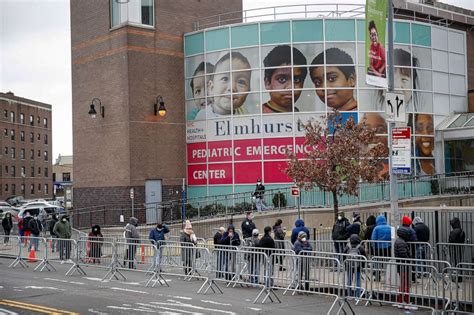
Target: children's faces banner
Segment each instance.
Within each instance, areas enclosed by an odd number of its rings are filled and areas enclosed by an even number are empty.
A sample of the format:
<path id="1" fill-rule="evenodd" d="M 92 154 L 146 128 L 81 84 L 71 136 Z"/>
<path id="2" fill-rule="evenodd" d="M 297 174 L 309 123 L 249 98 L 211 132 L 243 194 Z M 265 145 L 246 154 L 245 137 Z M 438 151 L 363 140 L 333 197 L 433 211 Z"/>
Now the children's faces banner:
<path id="1" fill-rule="evenodd" d="M 365 47 L 366 51 L 365 55 L 366 65 L 366 80 L 367 84 L 382 87 L 387 87 L 387 68 L 385 42 L 386 21 L 387 9 L 387 0 L 366 0 L 366 38 Z"/>

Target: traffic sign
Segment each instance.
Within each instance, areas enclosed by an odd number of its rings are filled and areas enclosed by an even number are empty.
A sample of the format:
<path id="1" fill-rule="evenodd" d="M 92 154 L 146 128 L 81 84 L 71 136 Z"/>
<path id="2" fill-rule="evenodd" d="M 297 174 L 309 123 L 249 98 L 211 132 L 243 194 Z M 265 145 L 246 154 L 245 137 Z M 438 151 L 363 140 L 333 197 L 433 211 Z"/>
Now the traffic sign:
<path id="1" fill-rule="evenodd" d="M 395 93 L 386 93 L 385 102 L 386 121 L 391 122 L 406 122 L 406 104 L 404 100 L 404 95 Z"/>
<path id="2" fill-rule="evenodd" d="M 291 189 L 291 195 L 295 197 L 299 197 L 300 193 L 300 190 L 298 186 L 292 186 Z"/>
<path id="3" fill-rule="evenodd" d="M 392 174 L 411 174 L 411 127 L 401 127 L 399 128 L 392 128 Z"/>

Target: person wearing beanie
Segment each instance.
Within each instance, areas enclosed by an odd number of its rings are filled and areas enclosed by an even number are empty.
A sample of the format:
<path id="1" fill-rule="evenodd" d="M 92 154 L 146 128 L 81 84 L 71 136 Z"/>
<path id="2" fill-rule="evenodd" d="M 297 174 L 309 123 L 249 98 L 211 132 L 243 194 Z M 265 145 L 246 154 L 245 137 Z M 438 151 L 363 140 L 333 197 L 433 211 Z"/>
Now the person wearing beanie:
<path id="1" fill-rule="evenodd" d="M 410 282 L 411 266 L 407 263 L 406 259 L 412 258 L 411 251 L 408 243 L 410 239 L 411 235 L 410 228 L 403 225 L 398 228 L 397 233 L 398 238 L 396 240 L 394 246 L 394 253 L 397 260 L 397 271 L 400 276 L 400 288 L 399 290 L 400 294 L 398 297 L 398 303 L 404 303 L 409 304 L 410 300 L 409 294 L 410 290 Z M 409 221 L 405 220 L 405 224 Z"/>
<path id="2" fill-rule="evenodd" d="M 348 235 L 350 236 L 354 234 L 359 235 L 361 230 L 361 226 L 362 224 L 360 218 L 360 214 L 356 212 L 353 213 L 352 224 L 348 225 L 345 230 L 346 231 L 346 235 Z"/>
<path id="3" fill-rule="evenodd" d="M 464 244 L 466 240 L 466 235 L 462 228 L 461 222 L 458 217 L 453 217 L 450 221 L 450 223 L 452 230 L 449 235 L 449 240 L 448 238 L 450 244 Z M 463 257 L 464 255 L 463 251 L 463 247 L 458 245 L 449 245 L 449 254 L 450 262 L 452 266 L 456 266 L 463 261 Z M 458 282 L 463 282 L 462 276 L 458 276 Z"/>
<path id="4" fill-rule="evenodd" d="M 257 284 L 260 272 L 261 254 L 256 253 L 254 248 L 258 247 L 260 242 L 259 235 L 259 230 L 255 228 L 252 232 L 252 236 L 244 240 L 246 247 L 250 247 L 249 251 L 244 256 L 248 263 L 250 278 L 249 276 L 250 283 Z"/>
<path id="5" fill-rule="evenodd" d="M 183 269 L 186 276 L 192 273 L 192 268 L 195 256 L 196 256 L 196 252 L 193 247 L 197 244 L 197 237 L 192 229 L 192 225 L 190 221 L 186 219 L 185 226 L 180 236 L 181 247 L 182 247 L 181 253 L 183 265 Z"/>
<path id="6" fill-rule="evenodd" d="M 88 235 L 89 247 L 89 253 L 90 261 L 95 264 L 96 263 L 100 264 L 100 259 L 102 255 L 101 250 L 103 243 L 103 236 L 101 232 L 101 229 L 99 225 L 93 225 L 91 231 Z"/>
<path id="7" fill-rule="evenodd" d="M 423 221 L 418 215 L 413 220 L 413 228 L 415 231 L 418 241 L 418 242 L 427 243 L 429 242 L 430 234 L 430 229 Z M 420 265 L 425 265 L 425 262 L 423 260 L 430 258 L 429 246 L 426 244 L 416 244 L 415 253 L 416 259 L 421 260 Z M 417 267 L 417 277 L 424 276 L 426 271 L 425 268 Z"/>
<path id="8" fill-rule="evenodd" d="M 412 222 L 411 218 L 407 216 L 403 216 L 402 219 L 402 226 L 407 227 L 410 231 L 410 237 L 409 242 L 416 242 L 417 240 L 417 236 L 415 230 L 411 227 L 412 223 Z"/>
<path id="9" fill-rule="evenodd" d="M 226 280 L 231 280 L 235 276 L 236 266 L 235 267 L 236 259 L 236 255 L 234 252 L 230 252 L 227 250 L 233 251 L 237 247 L 241 245 L 240 237 L 238 233 L 236 232 L 233 224 L 229 224 L 226 233 L 225 231 L 221 240 L 221 245 L 234 246 L 225 250 L 227 251 L 222 252 L 222 262 L 224 266 L 224 272 Z"/>
<path id="10" fill-rule="evenodd" d="M 283 229 L 281 225 L 282 225 L 282 220 L 278 218 L 273 227 L 274 237 L 275 241 L 275 245 L 277 249 L 284 249 L 285 247 L 284 239 L 286 234 L 286 230 Z M 283 256 L 279 255 L 277 258 L 277 263 L 279 263 L 280 267 L 280 271 L 286 270 L 283 266 Z"/>
<path id="11" fill-rule="evenodd" d="M 217 256 L 216 266 L 217 270 L 216 275 L 217 278 L 222 278 L 224 273 L 220 272 L 223 270 L 223 253 L 218 251 Z M 225 229 L 222 225 L 215 234 L 214 237 L 214 248 L 219 250 L 220 246 L 222 237 L 225 232 Z"/>
<path id="12" fill-rule="evenodd" d="M 253 221 L 254 216 L 252 212 L 250 211 L 246 213 L 246 219 L 242 222 L 241 226 L 241 230 L 243 235 L 244 240 L 251 237 L 252 236 L 252 232 L 256 227 L 255 223 Z"/>
<path id="13" fill-rule="evenodd" d="M 161 260 L 161 256 L 160 247 L 165 240 L 165 234 L 169 233 L 170 232 L 169 228 L 165 225 L 161 223 L 158 223 L 155 228 L 152 229 L 149 234 L 149 238 L 150 242 L 156 246 L 156 249 L 154 255 L 154 259 L 153 266 L 156 271 L 160 266 Z"/>
<path id="14" fill-rule="evenodd" d="M 372 234 L 374 229 L 376 225 L 376 219 L 374 215 L 370 215 L 367 219 L 366 222 L 367 230 L 366 228 L 365 236 L 364 240 L 371 240 Z"/>
<path id="15" fill-rule="evenodd" d="M 269 260 L 268 268 L 267 272 L 263 273 L 265 274 L 265 283 L 267 287 L 272 287 L 273 285 L 273 280 L 272 275 L 273 277 L 274 263 L 274 256 L 271 255 L 274 253 L 275 245 L 275 243 L 272 237 L 271 238 L 272 227 L 268 226 L 267 225 L 264 229 L 264 234 L 260 241 L 256 247 L 258 247 L 262 249 L 265 254 L 266 254 L 268 258 L 273 257 L 273 258 L 270 262 Z"/>
<path id="16" fill-rule="evenodd" d="M 300 284 L 302 285 L 302 289 L 308 291 L 309 289 L 309 285 L 310 269 L 311 261 L 306 258 L 302 257 L 298 257 L 297 264 L 298 262 L 299 270 Z M 297 239 L 294 244 L 294 250 L 297 255 L 306 255 L 306 252 L 314 250 L 309 242 L 307 234 L 303 230 L 298 233 Z"/>
<path id="17" fill-rule="evenodd" d="M 357 256 L 362 256 L 367 257 L 364 247 L 365 246 L 361 246 L 361 240 L 357 234 L 352 234 L 349 239 L 349 244 L 345 247 L 344 252 L 345 254 L 354 255 L 356 257 L 352 257 L 353 260 L 349 262 L 348 267 L 346 269 L 348 292 L 347 291 L 348 296 L 353 296 L 352 285 L 355 276 L 355 297 L 360 299 L 361 295 L 361 269 L 363 264 L 362 261 L 356 261 L 359 260 Z"/>

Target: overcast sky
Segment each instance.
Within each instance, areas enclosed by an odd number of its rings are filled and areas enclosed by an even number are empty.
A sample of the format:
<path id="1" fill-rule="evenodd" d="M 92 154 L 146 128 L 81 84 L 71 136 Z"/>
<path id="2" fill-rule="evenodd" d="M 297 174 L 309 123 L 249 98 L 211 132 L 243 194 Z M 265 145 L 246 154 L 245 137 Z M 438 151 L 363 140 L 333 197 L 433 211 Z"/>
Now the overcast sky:
<path id="1" fill-rule="evenodd" d="M 53 154 L 54 160 L 59 154 L 66 155 L 72 155 L 71 64 L 69 0 L 0 0 L 0 92 L 12 91 L 15 95 L 47 103 L 53 106 Z M 364 3 L 364 0 L 291 0 L 243 0 L 244 9 L 249 9 L 274 6 L 319 3 Z M 474 0 L 444 0 L 444 2 L 474 10 Z"/>

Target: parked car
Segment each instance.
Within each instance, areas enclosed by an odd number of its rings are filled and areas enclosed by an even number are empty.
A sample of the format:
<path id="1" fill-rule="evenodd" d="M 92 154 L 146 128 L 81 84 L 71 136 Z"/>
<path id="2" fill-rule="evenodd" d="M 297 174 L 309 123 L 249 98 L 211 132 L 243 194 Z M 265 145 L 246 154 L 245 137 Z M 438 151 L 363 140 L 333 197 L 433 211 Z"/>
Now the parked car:
<path id="1" fill-rule="evenodd" d="M 12 217 L 18 216 L 17 215 L 19 210 L 13 207 L 8 203 L 4 201 L 0 201 L 0 221 L 3 219 L 6 213 L 11 213 Z"/>
<path id="2" fill-rule="evenodd" d="M 6 200 L 4 201 L 13 206 L 17 206 L 18 205 L 24 200 L 23 196 L 19 196 L 13 195 L 9 197 L 5 199 Z"/>

